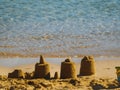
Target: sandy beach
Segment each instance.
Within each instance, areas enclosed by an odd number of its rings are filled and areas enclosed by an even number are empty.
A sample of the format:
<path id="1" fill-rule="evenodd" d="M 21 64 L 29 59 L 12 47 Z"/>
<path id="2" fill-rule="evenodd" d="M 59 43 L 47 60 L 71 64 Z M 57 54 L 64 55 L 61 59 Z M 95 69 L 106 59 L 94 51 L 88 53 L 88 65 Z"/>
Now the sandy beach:
<path id="1" fill-rule="evenodd" d="M 120 73 L 120 56 L 120 0 L 0 0 L 0 90 L 120 90 L 120 77 L 116 76 Z M 39 55 L 43 55 L 46 59 L 38 59 L 43 57 Z M 117 73 L 115 72 L 117 68 Z"/>
<path id="2" fill-rule="evenodd" d="M 119 90 L 120 88 L 119 83 L 117 81 L 116 69 L 115 68 L 116 66 L 120 66 L 120 58 L 116 58 L 116 60 L 110 60 L 115 58 L 95 58 L 98 60 L 95 60 L 96 74 L 93 76 L 79 76 L 77 78 L 73 79 L 52 79 L 48 80 L 42 79 L 32 79 L 28 80 L 24 79 L 8 79 L 6 78 L 8 74 L 9 73 L 16 69 L 20 69 L 24 72 L 30 72 L 30 73 L 34 71 L 35 67 L 35 62 L 38 61 L 39 63 L 39 58 L 35 58 L 33 63 L 29 64 L 25 63 L 20 65 L 15 65 L 10 67 L 6 66 L 1 66 L 0 69 L 0 73 L 1 77 L 0 82 L 1 82 L 0 87 L 1 89 L 5 88 L 9 89 L 11 88 L 15 88 L 10 90 L 14 90 L 16 88 L 22 90 L 34 90 L 32 89 L 38 90 L 42 90 L 46 89 L 51 90 L 93 90 L 106 89 Z M 57 71 L 60 78 L 60 68 L 61 66 L 60 62 L 65 60 L 63 59 L 65 58 L 47 58 L 47 62 L 50 64 L 50 68 L 51 78 L 54 77 L 54 73 Z M 77 74 L 78 75 L 80 70 L 80 64 L 81 58 L 73 58 L 73 61 L 75 61 L 76 68 Z M 58 59 L 62 61 L 57 62 L 53 62 Z M 54 61 L 49 61 L 49 60 L 53 60 Z M 20 59 L 24 59 L 26 58 L 22 58 Z M 8 60 L 10 59 L 8 58 L 7 58 Z M 31 59 L 29 58 L 28 58 L 29 60 Z M 104 60 L 99 60 L 102 59 Z M 16 84 L 18 83 L 19 85 Z M 14 59 L 16 59 L 15 57 Z"/>

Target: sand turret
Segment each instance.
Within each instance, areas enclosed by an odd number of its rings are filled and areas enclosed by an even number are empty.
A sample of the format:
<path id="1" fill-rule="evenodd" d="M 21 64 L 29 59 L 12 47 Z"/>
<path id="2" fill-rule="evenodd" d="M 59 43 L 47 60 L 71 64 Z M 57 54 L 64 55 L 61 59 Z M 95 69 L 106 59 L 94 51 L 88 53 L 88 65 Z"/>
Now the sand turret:
<path id="1" fill-rule="evenodd" d="M 40 62 L 38 63 L 36 63 L 35 68 L 34 78 L 41 78 L 50 79 L 50 67 L 48 63 L 46 63 L 44 58 L 41 54 L 40 58 Z"/>
<path id="2" fill-rule="evenodd" d="M 14 70 L 12 73 L 8 73 L 8 78 L 24 78 L 24 73 L 21 71 L 23 70 L 18 69 Z"/>
<path id="3" fill-rule="evenodd" d="M 43 56 L 41 54 L 40 56 L 40 64 L 45 64 L 45 60 Z"/>
<path id="4" fill-rule="evenodd" d="M 61 68 L 60 77 L 61 79 L 72 78 L 76 78 L 76 68 L 74 62 L 70 62 L 72 61 L 70 59 L 66 59 L 65 61 L 61 63 Z"/>
<path id="5" fill-rule="evenodd" d="M 58 73 L 59 72 L 55 72 L 54 77 L 54 79 L 58 79 L 59 78 Z"/>
<path id="6" fill-rule="evenodd" d="M 93 75 L 95 74 L 95 62 L 93 56 L 86 56 L 82 59 L 81 63 L 80 72 L 80 76 L 84 76 Z"/>

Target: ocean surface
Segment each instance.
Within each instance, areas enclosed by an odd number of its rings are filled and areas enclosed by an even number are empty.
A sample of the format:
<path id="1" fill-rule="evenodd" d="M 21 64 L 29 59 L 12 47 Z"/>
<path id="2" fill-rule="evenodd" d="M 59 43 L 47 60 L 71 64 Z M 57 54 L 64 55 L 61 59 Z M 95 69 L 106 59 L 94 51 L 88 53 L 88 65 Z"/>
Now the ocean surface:
<path id="1" fill-rule="evenodd" d="M 119 56 L 120 54 L 120 0 L 0 0 L 0 53 L 20 54 L 25 55 L 42 54 L 48 55 L 69 56 L 89 55 L 110 56 Z"/>

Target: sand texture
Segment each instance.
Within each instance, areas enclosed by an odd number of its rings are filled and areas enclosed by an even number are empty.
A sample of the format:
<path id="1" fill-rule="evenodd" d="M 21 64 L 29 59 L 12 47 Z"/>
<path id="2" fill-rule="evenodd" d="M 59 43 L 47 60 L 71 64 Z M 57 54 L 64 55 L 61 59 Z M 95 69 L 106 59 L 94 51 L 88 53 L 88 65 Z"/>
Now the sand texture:
<path id="1" fill-rule="evenodd" d="M 98 90 L 103 89 L 120 90 L 120 83 L 118 83 L 117 78 L 115 66 L 120 66 L 120 60 L 96 60 L 95 63 L 96 71 L 95 75 L 89 76 L 79 76 L 80 67 L 81 64 L 79 63 L 75 63 L 76 67 L 76 73 L 78 76 L 77 78 L 62 79 L 58 79 L 60 78 L 60 71 L 61 65 L 57 64 L 51 64 L 50 62 L 50 67 L 51 79 L 45 80 L 47 79 L 39 79 L 41 78 L 35 79 L 31 79 L 31 76 L 34 70 L 35 63 L 33 64 L 26 65 L 22 65 L 14 67 L 9 68 L 3 67 L 0 68 L 1 75 L 0 78 L 0 89 L 10 90 L 44 90 Z M 24 73 L 27 72 L 25 75 L 26 78 L 27 76 L 27 79 L 20 79 L 22 78 L 17 79 L 11 78 L 7 78 L 7 74 L 12 72 L 16 69 L 21 69 Z M 55 74 L 56 72 L 56 76 Z"/>

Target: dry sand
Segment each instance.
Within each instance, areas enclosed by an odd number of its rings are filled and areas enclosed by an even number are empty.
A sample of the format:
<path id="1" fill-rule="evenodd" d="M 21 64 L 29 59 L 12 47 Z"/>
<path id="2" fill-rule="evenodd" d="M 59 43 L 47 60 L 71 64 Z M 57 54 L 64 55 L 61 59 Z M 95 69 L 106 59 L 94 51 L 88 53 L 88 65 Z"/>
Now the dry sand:
<path id="1" fill-rule="evenodd" d="M 94 76 L 89 76 L 79 77 L 75 79 L 58 79 L 54 80 L 54 79 L 49 80 L 39 79 L 33 79 L 29 80 L 21 79 L 8 79 L 4 76 L 3 78 L 1 75 L 0 80 L 0 90 L 5 89 L 5 88 L 9 90 L 9 89 L 14 90 L 20 89 L 21 90 L 42 90 L 46 89 L 51 90 L 92 90 L 107 89 L 116 90 L 120 90 L 120 85 L 117 81 L 116 72 L 115 68 L 116 66 L 120 66 L 120 60 L 96 60 L 96 75 Z M 14 67 L 9 68 L 0 66 L 0 74 L 3 75 L 7 75 L 7 73 L 13 71 L 15 69 L 21 69 L 25 72 L 30 72 L 34 71 L 34 67 L 35 63 L 34 64 L 24 65 L 22 65 Z M 55 72 L 57 71 L 60 76 L 60 65 L 56 64 L 50 64 L 51 70 L 50 68 L 51 73 L 51 77 L 53 77 Z M 77 74 L 79 74 L 80 67 L 80 63 L 78 63 L 76 64 L 77 70 Z"/>

